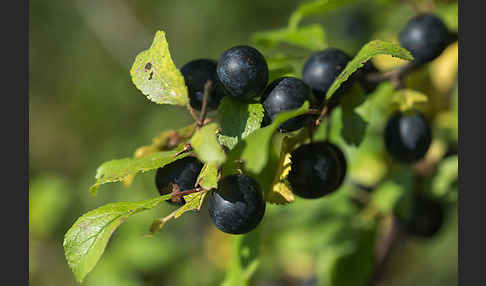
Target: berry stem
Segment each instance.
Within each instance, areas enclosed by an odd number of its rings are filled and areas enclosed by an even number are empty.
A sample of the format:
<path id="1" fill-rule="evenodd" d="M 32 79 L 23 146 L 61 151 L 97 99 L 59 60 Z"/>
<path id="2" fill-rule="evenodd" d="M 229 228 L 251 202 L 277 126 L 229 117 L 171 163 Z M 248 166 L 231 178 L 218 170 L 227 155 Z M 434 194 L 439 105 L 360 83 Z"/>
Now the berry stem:
<path id="1" fill-rule="evenodd" d="M 319 126 L 322 120 L 325 116 L 327 116 L 329 109 L 327 105 L 327 103 L 326 103 L 320 112 L 320 114 L 316 121 L 315 120 L 315 125 L 318 126 Z"/>
<path id="2" fill-rule="evenodd" d="M 418 67 L 416 63 L 412 62 L 403 65 L 393 70 L 386 72 L 379 72 L 371 73 L 365 76 L 365 80 L 371 83 L 380 83 L 386 81 L 390 81 L 393 85 L 396 91 L 405 87 L 404 80 L 405 76 L 407 75 Z"/>
<path id="3" fill-rule="evenodd" d="M 190 113 L 197 125 L 199 124 L 199 117 L 196 111 L 191 107 L 189 103 L 188 102 L 187 107 Z"/>
<path id="4" fill-rule="evenodd" d="M 198 118 L 197 124 L 198 128 L 202 127 L 204 124 L 205 118 L 207 114 L 207 105 L 208 99 L 211 95 L 211 93 L 213 89 L 213 82 L 210 80 L 208 80 L 205 84 L 204 89 L 204 93 L 203 98 L 201 111 L 199 119 Z"/>

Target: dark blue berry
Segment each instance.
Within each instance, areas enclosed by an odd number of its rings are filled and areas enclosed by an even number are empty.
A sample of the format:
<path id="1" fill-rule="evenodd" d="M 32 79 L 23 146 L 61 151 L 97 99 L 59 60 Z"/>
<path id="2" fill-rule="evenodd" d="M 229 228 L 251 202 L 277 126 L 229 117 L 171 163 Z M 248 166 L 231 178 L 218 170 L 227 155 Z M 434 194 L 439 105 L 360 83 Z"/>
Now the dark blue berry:
<path id="1" fill-rule="evenodd" d="M 171 184 L 179 186 L 179 191 L 189 190 L 194 188 L 198 176 L 204 164 L 194 157 L 185 157 L 157 169 L 155 181 L 157 189 L 161 195 L 169 194 L 172 190 L 170 186 Z M 178 202 L 174 202 L 170 200 L 166 201 L 170 203 L 178 206 L 185 204 L 185 200 L 183 198 Z"/>
<path id="2" fill-rule="evenodd" d="M 340 147 L 333 143 L 329 142 L 326 143 L 328 143 L 328 147 L 334 151 L 336 155 L 338 160 L 341 167 L 341 177 L 340 175 L 338 185 L 342 185 L 345 179 L 347 171 L 347 161 L 345 156 L 343 152 Z"/>
<path id="3" fill-rule="evenodd" d="M 209 215 L 215 226 L 220 230 L 226 233 L 235 234 L 243 234 L 252 230 L 258 226 L 264 216 L 265 210 L 265 203 L 262 191 L 258 183 L 250 177 L 242 174 L 233 174 L 225 177 L 218 182 L 218 188 L 212 191 L 209 197 Z"/>
<path id="4" fill-rule="evenodd" d="M 300 197 L 309 199 L 318 198 L 333 192 L 339 187 L 343 179 L 343 167 L 341 161 L 335 151 L 328 142 L 316 142 L 299 146 L 298 148 L 291 152 L 291 169 L 288 175 L 287 179 L 291 186 L 293 193 Z"/>
<path id="5" fill-rule="evenodd" d="M 232 96 L 238 99 L 248 101 L 260 95 L 266 86 L 269 78 L 268 67 L 265 59 L 261 53 L 253 47 L 247 46 L 236 46 L 226 51 L 225 51 L 219 60 L 217 66 L 217 73 L 219 80 L 230 96 Z"/>
<path id="6" fill-rule="evenodd" d="M 210 59 L 198 59 L 189 62 L 182 67 L 180 71 L 184 77 L 188 91 L 191 107 L 197 110 L 201 110 L 202 106 L 205 85 L 208 80 L 212 81 L 212 91 L 208 99 L 207 106 L 208 110 L 216 110 L 222 98 L 226 95 L 224 89 L 218 81 L 216 70 L 217 62 Z"/>
<path id="7" fill-rule="evenodd" d="M 407 113 L 397 112 L 388 120 L 385 130 L 385 145 L 388 152 L 395 160 L 404 163 L 413 163 L 423 158 L 428 150 L 431 142 L 431 131 L 428 123 L 424 116 L 419 112 L 408 112 Z"/>
<path id="8" fill-rule="evenodd" d="M 398 221 L 407 233 L 419 237 L 428 238 L 432 237 L 439 232 L 444 222 L 444 208 L 440 202 L 427 197 L 423 194 L 415 194 L 413 199 L 409 217 L 397 216 Z"/>
<path id="9" fill-rule="evenodd" d="M 314 52 L 306 62 L 303 68 L 303 81 L 311 87 L 320 105 L 322 103 L 328 90 L 336 78 L 343 70 L 351 59 L 345 52 L 335 48 L 329 48 L 315 53 Z M 336 96 L 340 96 L 344 91 L 346 85 L 342 85 L 336 92 Z"/>
<path id="10" fill-rule="evenodd" d="M 307 101 L 312 104 L 314 100 L 310 87 L 301 80 L 293 77 L 283 77 L 274 81 L 267 87 L 261 100 L 265 113 L 265 124 L 272 122 L 279 113 L 299 108 Z M 284 122 L 277 128 L 281 132 L 291 132 L 299 129 L 311 121 L 311 115 L 300 115 Z"/>
<path id="11" fill-rule="evenodd" d="M 402 30 L 399 35 L 399 41 L 402 47 L 410 51 L 410 52 L 414 57 L 414 61 L 421 64 L 424 63 L 429 62 L 436 58 L 443 52 L 449 41 L 450 34 L 446 26 L 442 20 L 433 14 L 419 14 L 411 19 Z"/>

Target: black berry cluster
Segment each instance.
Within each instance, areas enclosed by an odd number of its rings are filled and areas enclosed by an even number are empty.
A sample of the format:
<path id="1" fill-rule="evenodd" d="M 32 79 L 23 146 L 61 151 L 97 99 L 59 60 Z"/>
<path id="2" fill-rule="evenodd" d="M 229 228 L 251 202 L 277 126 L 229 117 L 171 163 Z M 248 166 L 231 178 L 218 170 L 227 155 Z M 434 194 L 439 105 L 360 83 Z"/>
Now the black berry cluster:
<path id="1" fill-rule="evenodd" d="M 190 104 L 194 109 L 202 110 L 203 100 L 207 95 L 206 110 L 215 110 L 224 96 L 247 102 L 260 102 L 264 110 L 263 126 L 271 124 L 277 115 L 283 112 L 296 109 L 307 101 L 312 108 L 319 110 L 325 105 L 332 107 L 337 106 L 352 84 L 357 81 L 368 94 L 376 89 L 378 82 L 368 80 L 367 75 L 380 72 L 370 60 L 353 76 L 342 84 L 330 101 L 326 99 L 326 95 L 332 84 L 352 58 L 344 51 L 332 47 L 311 54 L 302 67 L 302 79 L 289 76 L 278 78 L 269 83 L 269 72 L 267 63 L 263 55 L 254 47 L 239 45 L 226 50 L 218 60 L 204 59 L 193 60 L 181 68 L 189 92 Z M 300 145 L 291 152 L 291 169 L 286 178 L 294 194 L 302 198 L 311 199 L 320 198 L 337 190 L 344 182 L 348 166 L 346 158 L 340 147 L 328 141 L 321 141 Z M 257 227 L 262 220 L 265 212 L 265 200 L 259 183 L 249 176 L 242 174 L 233 174 L 220 179 L 217 188 L 211 191 L 209 198 L 209 215 L 216 227 L 225 233 L 236 234 L 246 233 Z M 398 162 L 410 164 L 422 159 L 428 150 L 432 139 L 430 126 L 422 113 L 412 110 L 393 114 L 389 120 L 384 131 L 386 151 Z M 401 32 L 399 38 L 401 45 L 412 53 L 415 59 L 414 64 L 423 64 L 436 58 L 445 48 L 448 43 L 450 35 L 443 22 L 432 14 L 422 14 L 411 19 Z M 157 170 L 156 185 L 161 195 L 176 191 L 184 191 L 194 189 L 198 175 L 204 165 L 195 157 L 186 157 Z M 435 233 L 442 221 L 442 213 L 439 207 L 425 200 L 417 200 L 413 218 L 403 223 L 413 232 L 425 235 Z M 283 133 L 292 132 L 314 124 L 315 114 L 311 112 L 288 120 L 279 126 L 278 130 Z M 181 205 L 185 203 L 184 198 L 170 203 Z M 208 81 L 211 86 L 208 91 Z"/>

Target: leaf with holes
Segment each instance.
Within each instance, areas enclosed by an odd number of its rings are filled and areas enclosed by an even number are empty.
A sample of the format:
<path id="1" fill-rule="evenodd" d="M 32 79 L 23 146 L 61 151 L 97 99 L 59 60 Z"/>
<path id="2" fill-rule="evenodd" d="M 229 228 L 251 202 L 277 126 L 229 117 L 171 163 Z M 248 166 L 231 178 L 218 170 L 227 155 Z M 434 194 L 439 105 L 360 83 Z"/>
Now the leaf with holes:
<path id="1" fill-rule="evenodd" d="M 157 31 L 153 42 L 150 48 L 142 52 L 137 55 L 130 71 L 132 81 L 138 89 L 152 101 L 159 104 L 187 105 L 188 101 L 188 93 L 183 76 L 172 61 L 164 31 Z"/>
<path id="2" fill-rule="evenodd" d="M 130 216 L 141 211 L 151 209 L 164 200 L 170 199 L 171 195 L 166 195 L 149 200 L 134 202 L 125 202 L 111 203 L 90 211 L 79 218 L 75 222 L 65 235 L 63 244 L 66 258 L 69 265 L 75 276 L 77 281 L 81 283 L 85 277 L 95 266 L 103 253 L 110 238 L 114 231 Z"/>

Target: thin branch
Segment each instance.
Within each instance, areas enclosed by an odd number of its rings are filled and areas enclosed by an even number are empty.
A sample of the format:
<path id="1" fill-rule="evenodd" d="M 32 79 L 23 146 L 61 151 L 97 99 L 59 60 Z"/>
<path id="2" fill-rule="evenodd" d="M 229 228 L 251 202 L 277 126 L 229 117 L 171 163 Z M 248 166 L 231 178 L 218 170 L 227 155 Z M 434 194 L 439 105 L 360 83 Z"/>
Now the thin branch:
<path id="1" fill-rule="evenodd" d="M 315 120 L 315 125 L 318 126 L 319 126 L 323 118 L 328 115 L 329 110 L 330 111 L 327 104 L 325 105 L 324 106 L 320 112 L 320 114 L 316 121 Z"/>
<path id="2" fill-rule="evenodd" d="M 385 276 L 387 266 L 391 257 L 392 252 L 395 250 L 402 237 L 396 218 L 393 215 L 389 232 L 379 245 L 376 251 L 377 264 L 374 272 L 367 286 L 376 286 L 381 285 L 384 274 Z"/>
<path id="3" fill-rule="evenodd" d="M 396 90 L 401 89 L 405 87 L 404 83 L 404 79 L 406 75 L 407 75 L 418 67 L 415 62 L 410 62 L 403 65 L 393 70 L 386 72 L 378 72 L 367 74 L 364 79 L 369 82 L 374 83 L 380 83 L 386 81 L 390 81 L 393 85 Z"/>
<path id="4" fill-rule="evenodd" d="M 199 116 L 195 110 L 191 107 L 189 103 L 188 102 L 187 107 L 191 115 L 198 126 L 199 126 L 200 122 L 199 120 Z"/>
<path id="5" fill-rule="evenodd" d="M 213 88 L 213 82 L 210 80 L 208 80 L 205 84 L 204 88 L 204 92 L 202 106 L 200 116 L 198 122 L 198 128 L 202 127 L 204 124 L 205 118 L 207 114 L 207 108 L 208 100 L 211 95 Z"/>

